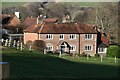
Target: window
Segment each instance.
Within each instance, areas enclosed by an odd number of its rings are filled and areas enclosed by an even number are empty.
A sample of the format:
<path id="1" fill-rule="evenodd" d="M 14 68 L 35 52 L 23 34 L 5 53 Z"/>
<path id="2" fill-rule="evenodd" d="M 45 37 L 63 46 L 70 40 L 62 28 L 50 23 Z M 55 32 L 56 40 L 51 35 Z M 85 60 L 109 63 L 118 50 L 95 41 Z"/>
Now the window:
<path id="1" fill-rule="evenodd" d="M 105 52 L 105 48 L 98 48 L 98 52 Z"/>
<path id="2" fill-rule="evenodd" d="M 70 38 L 71 40 L 76 39 L 76 34 L 70 34 Z"/>
<path id="3" fill-rule="evenodd" d="M 85 38 L 86 40 L 90 40 L 93 39 L 93 34 L 85 34 Z"/>
<path id="4" fill-rule="evenodd" d="M 75 45 L 71 45 L 70 47 L 70 51 L 76 51 L 76 46 Z"/>
<path id="5" fill-rule="evenodd" d="M 53 34 L 47 34 L 46 39 L 49 39 L 47 40 L 53 39 Z"/>
<path id="6" fill-rule="evenodd" d="M 85 47 L 85 51 L 91 51 L 93 47 L 91 46 L 93 45 L 88 45 L 86 46 Z"/>
<path id="7" fill-rule="evenodd" d="M 48 51 L 53 51 L 53 46 L 47 46 L 46 49 Z"/>
<path id="8" fill-rule="evenodd" d="M 60 34 L 59 39 L 62 40 L 64 39 L 64 34 Z"/>

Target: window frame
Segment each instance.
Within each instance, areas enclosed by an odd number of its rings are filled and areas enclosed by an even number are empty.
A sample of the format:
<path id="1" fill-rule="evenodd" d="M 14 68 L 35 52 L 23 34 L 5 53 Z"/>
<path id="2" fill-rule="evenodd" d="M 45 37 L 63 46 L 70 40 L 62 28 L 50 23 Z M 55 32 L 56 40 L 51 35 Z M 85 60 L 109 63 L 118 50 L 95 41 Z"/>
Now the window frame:
<path id="1" fill-rule="evenodd" d="M 53 46 L 47 46 L 46 47 L 46 51 L 53 51 Z M 47 50 L 48 47 L 50 48 L 51 47 L 51 50 Z"/>
<path id="2" fill-rule="evenodd" d="M 46 36 L 46 40 L 52 40 L 53 38 L 53 34 L 47 34 Z M 48 37 L 47 38 L 47 36 L 48 36 Z"/>
<path id="3" fill-rule="evenodd" d="M 70 34 L 69 37 L 70 40 L 75 40 L 76 38 L 76 34 Z M 72 37 L 73 35 L 73 39 Z"/>
<path id="4" fill-rule="evenodd" d="M 76 45 L 70 45 L 70 51 L 76 51 Z M 73 47 L 73 50 L 71 50 L 71 47 Z"/>
<path id="5" fill-rule="evenodd" d="M 93 49 L 93 45 L 85 45 L 84 47 L 84 51 L 92 51 Z M 91 50 L 90 48 L 91 46 Z"/>
<path id="6" fill-rule="evenodd" d="M 64 40 L 64 36 L 64 34 L 61 34 L 59 36 L 59 40 Z M 63 36 L 63 38 L 60 38 L 61 35 Z"/>
<path id="7" fill-rule="evenodd" d="M 99 49 L 98 47 L 98 53 L 105 53 L 105 48 L 100 47 Z M 103 50 L 103 51 L 102 52 L 102 50 Z"/>
<path id="8" fill-rule="evenodd" d="M 87 34 L 85 34 L 85 40 L 92 40 L 93 38 L 93 34 Z M 91 35 L 91 39 L 90 36 L 90 35 Z"/>

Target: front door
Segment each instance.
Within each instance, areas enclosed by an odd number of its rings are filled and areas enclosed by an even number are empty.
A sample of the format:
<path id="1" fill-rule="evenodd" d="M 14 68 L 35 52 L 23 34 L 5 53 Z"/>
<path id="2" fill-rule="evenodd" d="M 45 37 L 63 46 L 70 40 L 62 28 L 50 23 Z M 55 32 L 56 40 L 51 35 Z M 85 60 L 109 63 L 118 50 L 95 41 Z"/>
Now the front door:
<path id="1" fill-rule="evenodd" d="M 64 52 L 65 52 L 65 45 L 61 45 L 61 51 Z"/>
<path id="2" fill-rule="evenodd" d="M 67 52 L 67 47 L 66 43 L 64 43 L 60 45 L 61 51 L 63 52 Z"/>

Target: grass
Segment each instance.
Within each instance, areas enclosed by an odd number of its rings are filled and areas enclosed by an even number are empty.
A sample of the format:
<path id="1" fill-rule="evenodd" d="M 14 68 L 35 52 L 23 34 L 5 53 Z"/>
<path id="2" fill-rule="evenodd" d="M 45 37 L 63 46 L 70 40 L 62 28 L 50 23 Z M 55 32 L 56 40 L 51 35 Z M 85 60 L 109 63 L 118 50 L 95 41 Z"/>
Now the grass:
<path id="1" fill-rule="evenodd" d="M 97 2 L 64 2 L 61 4 L 72 5 L 74 7 L 95 7 Z"/>
<path id="2" fill-rule="evenodd" d="M 4 8 L 11 7 L 22 6 L 26 4 L 28 2 L 2 2 L 2 7 Z"/>
<path id="3" fill-rule="evenodd" d="M 90 61 L 87 61 L 86 58 L 80 57 L 74 59 L 70 56 L 64 56 L 60 58 L 56 55 L 45 55 L 40 52 L 35 51 L 31 52 L 26 50 L 22 51 L 16 50 L 12 48 L 6 48 L 2 50 L 3 57 L 3 61 L 5 61 L 9 62 L 10 70 L 10 78 L 35 78 L 33 79 L 42 78 L 117 78 L 118 76 L 118 64 L 116 63 L 114 63 L 113 59 L 108 60 L 104 60 L 106 61 L 101 63 L 98 59 L 100 58 L 90 58 Z"/>

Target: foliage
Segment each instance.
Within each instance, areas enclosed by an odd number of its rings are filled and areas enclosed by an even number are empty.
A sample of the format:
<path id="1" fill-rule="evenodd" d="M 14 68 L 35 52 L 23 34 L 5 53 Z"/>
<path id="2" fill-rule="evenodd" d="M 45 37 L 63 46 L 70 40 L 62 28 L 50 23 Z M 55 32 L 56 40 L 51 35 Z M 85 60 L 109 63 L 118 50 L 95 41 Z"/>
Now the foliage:
<path id="1" fill-rule="evenodd" d="M 97 53 L 96 52 L 95 57 L 98 57 L 101 56 Z"/>
<path id="2" fill-rule="evenodd" d="M 120 53 L 119 55 L 120 48 L 120 47 L 119 47 L 115 45 L 114 46 L 110 46 L 107 51 L 107 56 L 110 57 L 116 57 L 120 58 Z"/>
<path id="3" fill-rule="evenodd" d="M 33 49 L 39 51 L 43 51 L 46 47 L 46 43 L 42 40 L 35 40 L 32 45 Z"/>
<path id="4" fill-rule="evenodd" d="M 31 46 L 33 42 L 29 40 L 29 41 L 26 42 L 25 47 L 25 48 L 29 49 L 30 48 L 30 44 Z"/>
<path id="5" fill-rule="evenodd" d="M 2 35 L 2 39 L 8 39 L 8 34 L 3 33 Z"/>

